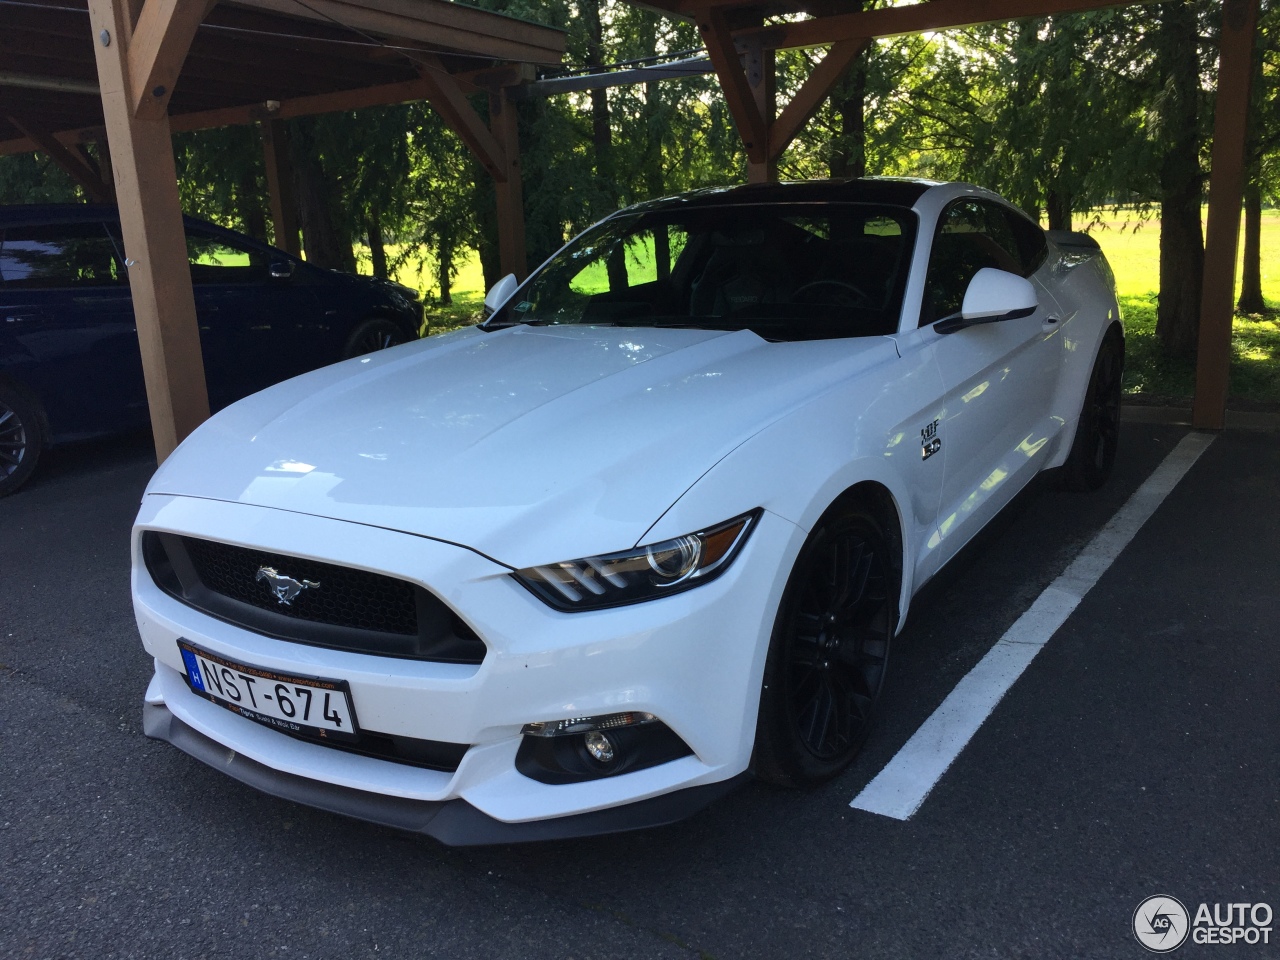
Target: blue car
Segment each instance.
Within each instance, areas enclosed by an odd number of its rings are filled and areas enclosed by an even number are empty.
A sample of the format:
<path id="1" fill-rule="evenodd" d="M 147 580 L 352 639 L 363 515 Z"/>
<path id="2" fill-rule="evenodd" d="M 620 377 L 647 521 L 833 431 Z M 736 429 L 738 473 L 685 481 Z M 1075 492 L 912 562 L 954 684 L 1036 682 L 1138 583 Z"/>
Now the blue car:
<path id="1" fill-rule="evenodd" d="M 149 420 L 140 353 L 117 213 L 114 207 L 85 205 L 0 206 L 0 497 L 14 491 L 30 476 L 43 447 L 143 427 Z M 211 409 L 216 410 L 274 383 L 337 361 L 417 338 L 424 316 L 416 292 L 394 283 L 321 269 L 246 236 L 200 220 L 185 218 L 187 245 Z"/>

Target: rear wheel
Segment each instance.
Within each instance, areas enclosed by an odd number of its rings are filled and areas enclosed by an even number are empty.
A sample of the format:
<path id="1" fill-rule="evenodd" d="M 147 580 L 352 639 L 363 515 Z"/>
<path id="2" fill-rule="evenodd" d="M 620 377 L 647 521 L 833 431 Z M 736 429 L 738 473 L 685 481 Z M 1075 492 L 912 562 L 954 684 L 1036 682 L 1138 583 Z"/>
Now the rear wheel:
<path id="1" fill-rule="evenodd" d="M 1079 491 L 1096 490 L 1104 484 L 1112 472 L 1118 446 L 1124 352 L 1123 338 L 1114 327 L 1105 336 L 1094 365 L 1086 392 L 1074 440 L 1062 473 L 1062 484 L 1066 489 Z"/>
<path id="2" fill-rule="evenodd" d="M 23 485 L 34 470 L 46 438 L 38 404 L 23 391 L 4 383 L 0 383 L 0 496 L 8 495 Z"/>
<path id="3" fill-rule="evenodd" d="M 764 780 L 796 786 L 820 782 L 841 772 L 859 752 L 871 728 L 874 708 L 884 680 L 890 645 L 896 626 L 898 583 L 886 538 L 874 516 L 855 506 L 838 506 L 823 517 L 806 542 L 793 568 L 777 617 L 766 664 L 755 749 L 755 771 Z"/>
<path id="4" fill-rule="evenodd" d="M 342 360 L 370 353 L 407 342 L 408 338 L 400 327 L 391 320 L 381 317 L 376 317 L 364 321 L 355 328 L 349 337 L 343 349 Z"/>

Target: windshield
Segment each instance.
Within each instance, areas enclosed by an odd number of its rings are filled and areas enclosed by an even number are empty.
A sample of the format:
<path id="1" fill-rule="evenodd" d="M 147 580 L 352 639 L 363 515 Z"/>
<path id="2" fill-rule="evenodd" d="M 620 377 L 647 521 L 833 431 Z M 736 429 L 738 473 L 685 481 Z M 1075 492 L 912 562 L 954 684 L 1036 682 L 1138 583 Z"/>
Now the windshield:
<path id="1" fill-rule="evenodd" d="M 896 332 L 915 231 L 915 215 L 905 208 L 862 204 L 772 204 L 675 209 L 616 216 L 587 231 L 552 258 L 523 288 L 494 322 L 661 327 L 675 326 L 725 330 L 749 329 L 769 340 L 821 339 L 879 335 Z"/>

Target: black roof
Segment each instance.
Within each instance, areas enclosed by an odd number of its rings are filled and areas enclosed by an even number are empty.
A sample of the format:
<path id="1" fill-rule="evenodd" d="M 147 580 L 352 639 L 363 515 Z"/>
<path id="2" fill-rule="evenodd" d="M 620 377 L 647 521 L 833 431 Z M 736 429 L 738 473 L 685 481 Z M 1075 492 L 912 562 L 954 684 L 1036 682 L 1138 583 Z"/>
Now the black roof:
<path id="1" fill-rule="evenodd" d="M 626 209 L 632 211 L 643 212 L 692 206 L 704 207 L 724 205 L 823 202 L 858 202 L 910 207 L 929 189 L 939 184 L 935 181 L 903 178 L 848 178 L 842 179 L 791 181 L 705 188 L 665 198 L 640 203 Z"/>
<path id="2" fill-rule="evenodd" d="M 21 226 L 95 222 L 119 222 L 119 209 L 113 204 L 67 203 L 50 203 L 48 204 L 0 205 L 0 229 L 9 226 Z M 186 226 L 198 226 L 202 229 L 240 237 L 244 235 L 214 223 L 184 214 L 183 219 Z"/>

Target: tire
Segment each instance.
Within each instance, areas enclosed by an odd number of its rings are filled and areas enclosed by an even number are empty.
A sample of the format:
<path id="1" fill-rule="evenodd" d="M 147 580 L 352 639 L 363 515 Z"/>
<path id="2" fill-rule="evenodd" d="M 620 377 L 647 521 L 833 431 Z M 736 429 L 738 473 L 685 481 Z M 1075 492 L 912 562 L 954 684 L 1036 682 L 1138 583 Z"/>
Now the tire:
<path id="1" fill-rule="evenodd" d="M 1124 357 L 1124 342 L 1118 330 L 1113 327 L 1105 336 L 1094 363 L 1072 446 L 1061 473 L 1062 486 L 1067 490 L 1087 491 L 1099 489 L 1111 475 L 1118 447 L 1118 441 Z"/>
<path id="2" fill-rule="evenodd" d="M 341 356 L 344 360 L 374 352 L 404 343 L 409 339 L 399 325 L 393 321 L 382 317 L 375 317 L 366 320 L 357 325 L 346 341 Z"/>
<path id="3" fill-rule="evenodd" d="M 0 382 L 0 498 L 13 493 L 23 485 L 34 470 L 47 438 L 43 416 L 38 403 L 25 392 L 6 383 Z"/>
<path id="4" fill-rule="evenodd" d="M 837 504 L 820 520 L 797 557 L 780 605 L 766 662 L 753 765 L 758 778 L 787 786 L 804 786 L 822 782 L 841 772 L 858 754 L 869 733 L 888 662 L 889 647 L 896 628 L 899 579 L 886 537 L 875 517 L 858 506 Z"/>

